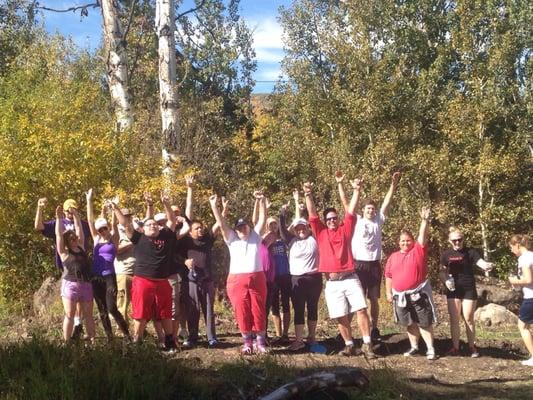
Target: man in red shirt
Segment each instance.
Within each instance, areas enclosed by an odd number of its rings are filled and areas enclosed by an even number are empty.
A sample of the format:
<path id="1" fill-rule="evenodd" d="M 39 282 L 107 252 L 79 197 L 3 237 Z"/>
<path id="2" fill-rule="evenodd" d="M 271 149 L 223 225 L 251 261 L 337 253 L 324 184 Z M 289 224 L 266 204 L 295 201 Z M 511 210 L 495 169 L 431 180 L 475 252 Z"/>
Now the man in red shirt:
<path id="1" fill-rule="evenodd" d="M 337 319 L 339 331 L 345 342 L 345 349 L 339 353 L 348 356 L 357 354 L 353 341 L 351 329 L 351 321 L 354 313 L 356 313 L 359 328 L 363 337 L 362 353 L 371 360 L 376 357 L 372 349 L 370 335 L 370 327 L 368 315 L 366 311 L 366 303 L 361 284 L 355 272 L 351 248 L 351 240 L 356 222 L 355 212 L 362 183 L 361 179 L 356 179 L 351 182 L 353 189 L 353 194 L 343 222 L 339 223 L 337 212 L 334 208 L 326 208 L 323 213 L 325 224 L 321 222 L 317 214 L 312 194 L 313 183 L 306 182 L 303 186 L 310 224 L 319 246 L 319 272 L 326 273 L 327 280 L 325 290 L 325 297 L 330 318 Z"/>

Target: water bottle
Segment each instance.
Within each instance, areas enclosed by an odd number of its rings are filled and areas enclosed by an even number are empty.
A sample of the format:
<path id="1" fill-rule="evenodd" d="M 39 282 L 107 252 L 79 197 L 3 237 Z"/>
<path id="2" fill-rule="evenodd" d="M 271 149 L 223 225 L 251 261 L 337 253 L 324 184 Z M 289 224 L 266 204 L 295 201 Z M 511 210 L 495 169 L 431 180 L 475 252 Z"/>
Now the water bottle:
<path id="1" fill-rule="evenodd" d="M 450 273 L 448 276 L 448 279 L 446 281 L 446 287 L 451 291 L 455 291 L 455 282 L 453 277 Z"/>

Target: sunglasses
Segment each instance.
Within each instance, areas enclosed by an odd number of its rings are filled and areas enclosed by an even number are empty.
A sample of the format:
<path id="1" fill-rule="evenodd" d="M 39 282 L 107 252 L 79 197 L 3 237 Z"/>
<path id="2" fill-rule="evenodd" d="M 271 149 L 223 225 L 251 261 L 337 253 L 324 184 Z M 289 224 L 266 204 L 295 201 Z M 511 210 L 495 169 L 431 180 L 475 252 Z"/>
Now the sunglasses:
<path id="1" fill-rule="evenodd" d="M 463 241 L 463 238 L 459 238 L 457 239 L 451 239 L 450 241 L 453 243 L 459 243 Z"/>
<path id="2" fill-rule="evenodd" d="M 338 217 L 336 216 L 334 217 L 332 217 L 326 218 L 326 221 L 337 221 L 338 219 Z"/>

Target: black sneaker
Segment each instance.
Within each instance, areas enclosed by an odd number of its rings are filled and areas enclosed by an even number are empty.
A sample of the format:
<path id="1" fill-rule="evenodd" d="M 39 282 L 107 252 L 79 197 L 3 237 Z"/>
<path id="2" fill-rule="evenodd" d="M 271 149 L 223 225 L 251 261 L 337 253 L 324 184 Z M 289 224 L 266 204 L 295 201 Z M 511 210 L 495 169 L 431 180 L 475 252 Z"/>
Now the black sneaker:
<path id="1" fill-rule="evenodd" d="M 71 338 L 73 340 L 78 340 L 82 337 L 83 331 L 83 327 L 80 323 L 79 325 L 75 325 L 72 333 Z"/>
<path id="2" fill-rule="evenodd" d="M 376 342 L 380 340 L 381 338 L 380 332 L 378 328 L 372 328 L 371 333 L 371 340 L 374 342 Z"/>

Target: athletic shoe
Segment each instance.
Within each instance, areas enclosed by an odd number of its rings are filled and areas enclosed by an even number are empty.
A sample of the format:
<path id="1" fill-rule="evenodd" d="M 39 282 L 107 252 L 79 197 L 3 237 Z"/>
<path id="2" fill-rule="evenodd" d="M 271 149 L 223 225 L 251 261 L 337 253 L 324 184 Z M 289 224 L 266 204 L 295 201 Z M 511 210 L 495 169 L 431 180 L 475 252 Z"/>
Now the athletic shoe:
<path id="1" fill-rule="evenodd" d="M 338 355 L 346 356 L 347 357 L 351 356 L 355 356 L 359 353 L 353 344 L 351 345 L 346 345 L 344 349 L 339 352 Z"/>
<path id="2" fill-rule="evenodd" d="M 240 350 L 241 355 L 251 355 L 253 354 L 253 350 L 252 346 L 248 343 L 244 343 Z"/>
<path id="3" fill-rule="evenodd" d="M 187 339 L 183 341 L 182 346 L 182 347 L 190 349 L 196 347 L 196 342 L 192 340 L 188 339 Z"/>
<path id="4" fill-rule="evenodd" d="M 363 343 L 361 350 L 366 359 L 376 359 L 377 357 L 375 353 L 373 352 L 372 345 L 369 343 Z"/>
<path id="5" fill-rule="evenodd" d="M 182 339 L 184 340 L 188 338 L 189 335 L 187 330 L 182 328 L 183 329 L 180 329 L 177 336 Z"/>
<path id="6" fill-rule="evenodd" d="M 270 352 L 270 350 L 266 345 L 262 343 L 258 343 L 256 340 L 253 344 L 253 351 L 257 354 L 266 354 Z"/>
<path id="7" fill-rule="evenodd" d="M 286 349 L 289 351 L 294 352 L 298 352 L 306 348 L 306 344 L 302 341 L 295 341 Z"/>
<path id="8" fill-rule="evenodd" d="M 418 352 L 419 351 L 418 348 L 412 347 L 408 350 L 408 351 L 403 353 L 404 356 L 409 357 L 416 355 Z"/>
<path id="9" fill-rule="evenodd" d="M 73 331 L 71 337 L 72 340 L 78 340 L 81 338 L 83 331 L 83 326 L 80 324 L 74 326 Z"/>
<path id="10" fill-rule="evenodd" d="M 219 343 L 217 339 L 212 339 L 208 341 L 208 347 L 212 348 L 217 347 L 218 343 Z"/>
<path id="11" fill-rule="evenodd" d="M 434 350 L 430 350 L 432 351 L 427 351 L 426 356 L 427 359 L 430 360 L 436 360 L 437 358 L 437 357 Z"/>
<path id="12" fill-rule="evenodd" d="M 378 328 L 372 328 L 371 333 L 371 339 L 373 342 L 378 341 L 379 341 L 381 337 L 380 332 Z"/>
<path id="13" fill-rule="evenodd" d="M 525 366 L 533 366 L 533 357 L 529 358 L 531 359 L 521 361 L 521 364 Z"/>
<path id="14" fill-rule="evenodd" d="M 473 347 L 470 347 L 471 358 L 479 358 L 480 356 L 480 354 L 476 346 L 471 346 Z"/>
<path id="15" fill-rule="evenodd" d="M 458 348 L 452 347 L 451 349 L 447 351 L 446 356 L 451 357 L 460 356 L 460 350 Z M 478 355 L 479 357 L 479 354 Z"/>

